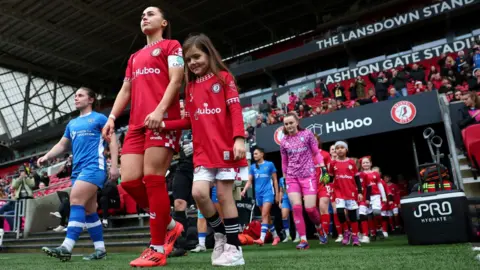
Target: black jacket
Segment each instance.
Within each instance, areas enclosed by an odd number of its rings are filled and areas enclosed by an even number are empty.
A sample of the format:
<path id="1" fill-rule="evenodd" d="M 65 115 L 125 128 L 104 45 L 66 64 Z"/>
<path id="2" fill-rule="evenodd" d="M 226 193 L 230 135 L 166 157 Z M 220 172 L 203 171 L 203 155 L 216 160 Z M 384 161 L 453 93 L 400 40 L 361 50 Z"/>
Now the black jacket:
<path id="1" fill-rule="evenodd" d="M 469 126 L 475 124 L 479 124 L 480 122 L 477 122 L 475 118 L 471 117 L 469 113 L 469 108 L 468 108 L 465 106 L 460 109 L 459 110 L 459 111 L 461 115 L 461 119 L 458 123 L 460 129 L 464 129 Z"/>

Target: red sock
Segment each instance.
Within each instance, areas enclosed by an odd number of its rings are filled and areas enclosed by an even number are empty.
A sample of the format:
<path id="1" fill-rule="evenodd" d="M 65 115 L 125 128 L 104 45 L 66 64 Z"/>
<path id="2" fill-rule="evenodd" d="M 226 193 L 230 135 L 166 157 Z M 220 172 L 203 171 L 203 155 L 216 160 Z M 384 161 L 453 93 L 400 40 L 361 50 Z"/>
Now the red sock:
<path id="1" fill-rule="evenodd" d="M 395 227 L 394 226 L 394 221 L 393 216 L 390 216 L 389 219 L 389 224 L 392 232 L 393 230 L 394 232 Z"/>
<path id="2" fill-rule="evenodd" d="M 382 226 L 382 231 L 384 232 L 388 232 L 388 218 L 384 217 L 386 218 L 382 219 L 382 224 L 381 222 Z"/>
<path id="3" fill-rule="evenodd" d="M 376 228 L 374 229 L 379 230 L 382 228 L 382 216 L 374 216 L 374 219 L 376 227 Z"/>
<path id="4" fill-rule="evenodd" d="M 349 227 L 350 222 L 348 221 L 347 221 L 343 223 L 343 230 L 345 231 L 349 230 L 350 225 Z M 358 229 L 358 224 L 357 227 Z"/>
<path id="5" fill-rule="evenodd" d="M 329 232 L 330 224 L 330 214 L 322 214 L 321 217 L 321 221 L 322 227 L 326 234 L 330 233 Z"/>
<path id="6" fill-rule="evenodd" d="M 171 219 L 170 214 L 170 202 L 168 194 L 166 185 L 165 176 L 153 175 L 145 175 L 144 180 L 146 187 L 150 209 L 150 222 L 151 244 L 154 245 L 163 245 L 165 241 L 165 237 L 167 229 L 168 224 Z"/>
<path id="7" fill-rule="evenodd" d="M 394 217 L 395 223 L 395 227 L 399 228 L 400 226 L 400 217 L 401 216 L 397 215 Z"/>
<path id="8" fill-rule="evenodd" d="M 359 226 L 357 221 L 353 222 L 350 222 L 350 225 L 352 230 L 352 234 L 353 236 L 357 236 L 359 231 Z"/>
<path id="9" fill-rule="evenodd" d="M 140 208 L 145 209 L 149 208 L 149 203 L 147 194 L 145 186 L 141 178 L 136 180 L 121 182 L 121 187 L 133 198 Z"/>
<path id="10" fill-rule="evenodd" d="M 368 221 L 365 220 L 361 222 L 362 229 L 362 233 L 366 236 L 368 236 L 369 232 L 369 228 Z"/>
<path id="11" fill-rule="evenodd" d="M 368 222 L 368 228 L 369 226 L 371 236 L 375 236 L 376 234 L 376 230 L 375 223 L 373 219 L 369 219 Z"/>
<path id="12" fill-rule="evenodd" d="M 339 220 L 338 217 L 338 216 L 335 212 L 334 214 L 334 223 L 336 230 L 338 234 L 338 235 L 342 235 L 343 234 L 342 225 Z"/>

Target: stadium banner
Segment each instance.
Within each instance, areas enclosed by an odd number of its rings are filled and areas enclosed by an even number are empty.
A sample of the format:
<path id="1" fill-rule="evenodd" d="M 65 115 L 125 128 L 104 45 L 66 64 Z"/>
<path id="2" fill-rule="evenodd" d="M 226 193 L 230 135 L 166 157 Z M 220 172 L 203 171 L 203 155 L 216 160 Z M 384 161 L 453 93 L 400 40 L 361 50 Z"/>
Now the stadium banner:
<path id="1" fill-rule="evenodd" d="M 364 76 L 372 73 L 391 69 L 400 66 L 404 66 L 441 56 L 441 54 L 446 54 L 453 53 L 474 47 L 473 46 L 475 38 L 480 38 L 480 36 L 476 36 L 441 45 L 402 55 L 358 67 L 334 73 L 325 77 L 327 84 L 339 82 L 357 77 L 358 76 Z"/>
<path id="2" fill-rule="evenodd" d="M 288 62 L 293 61 L 299 61 L 310 58 L 313 55 L 328 48 L 336 47 L 338 45 L 333 43 L 329 46 L 325 46 L 325 39 L 322 40 L 314 40 L 300 47 L 292 49 L 250 62 L 241 64 L 231 68 L 231 72 L 236 76 L 240 76 L 255 72 L 262 71 L 265 69 L 283 65 Z M 378 31 L 367 35 L 361 35 L 365 30 L 352 30 L 355 32 L 356 38 L 350 38 L 348 42 L 359 40 L 372 35 L 385 32 L 389 30 L 395 29 L 404 25 L 403 23 L 397 26 L 390 28 L 390 22 L 402 22 L 406 20 L 411 23 L 420 21 L 431 18 L 442 13 L 455 11 L 463 7 L 470 6 L 479 2 L 480 0 L 447 0 L 426 7 L 417 11 L 419 18 L 417 21 L 415 11 L 409 12 L 406 16 L 402 15 L 387 19 L 378 23 L 382 24 L 382 31 Z M 358 29 L 368 28 L 370 26 L 368 25 L 357 28 Z M 369 28 L 378 29 L 375 24 Z M 345 37 L 349 37 L 351 34 L 345 34 Z M 411 21 L 410 18 L 416 19 Z M 385 28 L 386 24 L 389 28 Z M 410 12 L 414 15 L 409 15 Z M 339 43 L 341 41 L 337 38 Z M 328 38 L 332 39 L 333 37 Z"/>
<path id="3" fill-rule="evenodd" d="M 441 113 L 438 101 L 438 93 L 436 92 L 427 92 L 415 95 L 377 103 L 373 104 L 368 104 L 353 108 L 337 111 L 327 114 L 301 119 L 301 126 L 308 129 L 321 136 L 323 142 L 328 142 L 365 136 L 421 126 L 442 122 Z M 283 131 L 283 125 L 279 124 L 256 129 L 256 138 L 257 146 L 264 148 L 267 153 L 280 150 L 280 143 L 284 136 Z"/>
<path id="4" fill-rule="evenodd" d="M 412 23 L 419 21 L 461 8 L 479 1 L 475 0 L 445 0 L 420 9 L 414 10 L 407 13 L 401 14 L 391 18 L 384 19 L 383 21 L 361 26 L 353 30 L 338 34 L 325 39 L 319 40 L 315 42 L 320 50 L 339 45 L 350 41 L 377 34 L 381 32 L 397 28 Z"/>

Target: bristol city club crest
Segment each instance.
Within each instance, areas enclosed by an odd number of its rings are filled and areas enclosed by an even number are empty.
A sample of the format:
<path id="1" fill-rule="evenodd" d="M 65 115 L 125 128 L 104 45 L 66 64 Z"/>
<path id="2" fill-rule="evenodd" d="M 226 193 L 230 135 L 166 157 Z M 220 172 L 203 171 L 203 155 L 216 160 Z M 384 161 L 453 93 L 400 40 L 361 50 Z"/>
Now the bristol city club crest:
<path id="1" fill-rule="evenodd" d="M 161 51 L 161 48 L 158 48 L 154 49 L 151 53 L 151 55 L 155 57 L 159 55 L 160 55 Z"/>
<path id="2" fill-rule="evenodd" d="M 216 83 L 212 85 L 211 89 L 213 93 L 218 94 L 220 92 L 221 88 L 220 84 L 218 83 Z"/>
<path id="3" fill-rule="evenodd" d="M 417 111 L 415 106 L 412 102 L 408 101 L 400 101 L 396 103 L 392 106 L 391 113 L 392 120 L 399 124 L 407 124 L 413 121 L 416 116 Z"/>
<path id="4" fill-rule="evenodd" d="M 283 130 L 283 126 L 278 127 L 274 133 L 274 139 L 275 143 L 278 143 L 276 144 L 281 145 L 281 142 L 285 135 L 284 136 Z"/>

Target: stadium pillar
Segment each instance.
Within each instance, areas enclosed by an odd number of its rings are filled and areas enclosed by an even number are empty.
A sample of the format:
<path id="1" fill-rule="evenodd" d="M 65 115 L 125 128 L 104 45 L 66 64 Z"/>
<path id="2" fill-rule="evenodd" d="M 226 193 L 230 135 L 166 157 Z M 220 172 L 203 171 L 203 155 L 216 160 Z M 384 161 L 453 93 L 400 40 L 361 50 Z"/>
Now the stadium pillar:
<path id="1" fill-rule="evenodd" d="M 13 139 L 12 138 L 11 134 L 7 125 L 4 117 L 3 116 L 2 112 L 0 110 L 0 123 L 3 127 L 3 128 L 5 131 L 9 140 Z"/>
<path id="2" fill-rule="evenodd" d="M 53 99 L 53 104 L 51 112 L 52 112 L 52 123 L 55 119 L 55 114 L 57 107 L 56 101 L 57 91 L 58 82 L 58 78 L 56 75 L 54 82 Z"/>
<path id="3" fill-rule="evenodd" d="M 28 131 L 28 115 L 30 100 L 30 90 L 31 86 L 32 76 L 31 72 L 29 70 L 28 76 L 28 80 L 25 89 L 25 93 L 24 106 L 22 122 L 22 133 L 24 133 Z"/>

